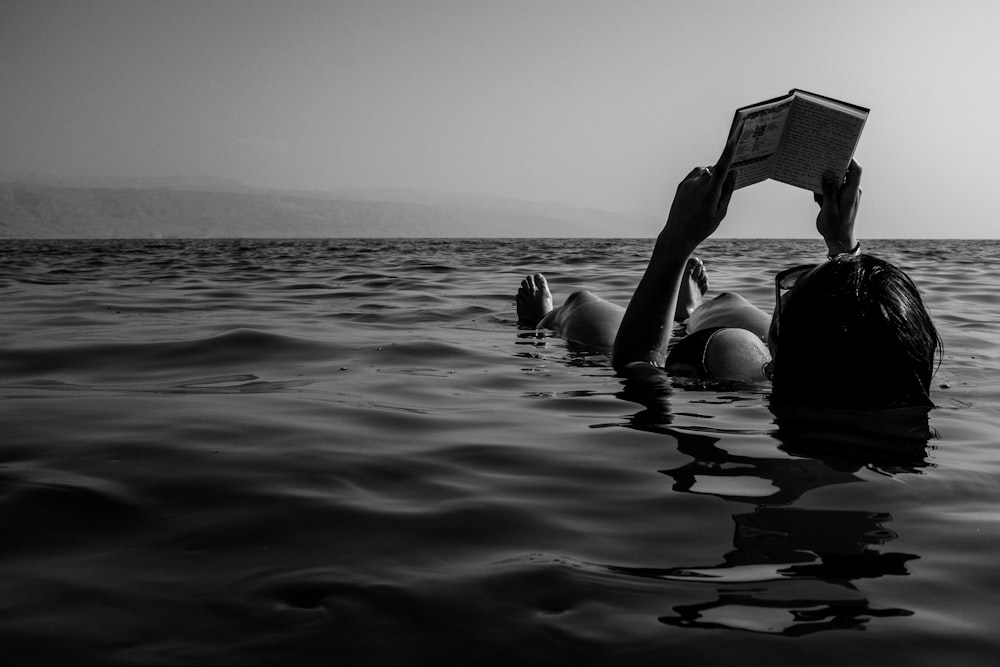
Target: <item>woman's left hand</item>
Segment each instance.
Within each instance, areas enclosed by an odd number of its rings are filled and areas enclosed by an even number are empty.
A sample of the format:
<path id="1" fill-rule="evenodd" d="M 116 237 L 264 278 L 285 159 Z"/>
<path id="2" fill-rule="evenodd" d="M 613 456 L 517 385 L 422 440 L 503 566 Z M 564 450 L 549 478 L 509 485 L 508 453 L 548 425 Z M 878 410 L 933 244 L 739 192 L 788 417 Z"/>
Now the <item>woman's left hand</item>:
<path id="1" fill-rule="evenodd" d="M 860 204 L 862 167 L 852 158 L 844 177 L 840 179 L 830 171 L 825 174 L 822 182 L 823 194 L 814 195 L 814 199 L 821 206 L 816 221 L 816 227 L 826 242 L 830 256 L 842 253 L 850 252 L 857 244 L 854 232 L 855 220 Z"/>

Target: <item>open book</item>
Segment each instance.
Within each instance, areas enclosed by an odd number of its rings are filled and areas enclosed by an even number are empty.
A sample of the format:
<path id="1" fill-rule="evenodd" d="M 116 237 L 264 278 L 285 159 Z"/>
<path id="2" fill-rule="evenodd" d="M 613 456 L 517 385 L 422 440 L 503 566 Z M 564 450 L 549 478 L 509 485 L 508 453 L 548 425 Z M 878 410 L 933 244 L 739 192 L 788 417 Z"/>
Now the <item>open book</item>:
<path id="1" fill-rule="evenodd" d="M 736 189 L 744 187 L 769 178 L 820 193 L 822 174 L 829 170 L 843 176 L 849 165 L 869 113 L 869 109 L 794 88 L 788 95 L 743 107 L 736 111 L 729 139 L 738 142 L 731 169 L 736 173 Z"/>

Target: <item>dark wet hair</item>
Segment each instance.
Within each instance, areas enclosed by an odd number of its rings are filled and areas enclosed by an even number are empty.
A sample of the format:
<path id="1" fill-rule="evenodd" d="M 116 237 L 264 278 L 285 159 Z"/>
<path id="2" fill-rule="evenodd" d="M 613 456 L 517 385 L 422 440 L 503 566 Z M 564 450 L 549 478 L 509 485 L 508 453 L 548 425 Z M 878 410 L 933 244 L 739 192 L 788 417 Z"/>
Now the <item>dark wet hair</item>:
<path id="1" fill-rule="evenodd" d="M 840 256 L 818 267 L 800 280 L 786 297 L 780 309 L 780 334 L 774 344 L 772 401 L 782 404 L 801 404 L 849 407 L 889 407 L 909 405 L 931 405 L 928 388 L 941 356 L 941 341 L 914 283 L 901 269 L 877 257 L 861 254 Z"/>

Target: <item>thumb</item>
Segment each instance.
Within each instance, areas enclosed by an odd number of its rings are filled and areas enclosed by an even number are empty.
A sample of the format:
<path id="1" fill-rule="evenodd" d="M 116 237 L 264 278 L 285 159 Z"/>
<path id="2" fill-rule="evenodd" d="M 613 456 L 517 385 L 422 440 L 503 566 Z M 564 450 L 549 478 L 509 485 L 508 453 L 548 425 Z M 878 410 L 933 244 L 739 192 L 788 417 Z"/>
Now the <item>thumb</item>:
<path id="1" fill-rule="evenodd" d="M 733 194 L 736 178 L 735 172 L 729 172 L 722 186 L 722 189 L 717 210 L 721 219 L 726 215 L 731 198 Z"/>

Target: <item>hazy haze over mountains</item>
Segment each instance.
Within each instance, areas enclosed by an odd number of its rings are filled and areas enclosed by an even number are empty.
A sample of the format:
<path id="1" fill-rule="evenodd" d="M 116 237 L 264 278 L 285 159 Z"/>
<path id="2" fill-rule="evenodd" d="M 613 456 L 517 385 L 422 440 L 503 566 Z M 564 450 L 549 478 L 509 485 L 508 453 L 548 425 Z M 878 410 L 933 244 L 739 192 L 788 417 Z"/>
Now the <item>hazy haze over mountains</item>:
<path id="1" fill-rule="evenodd" d="M 82 179 L 60 179 L 13 173 L 0 182 L 0 238 L 298 237 L 652 237 L 658 230 L 657 221 L 651 217 L 464 193 L 436 193 L 386 189 L 331 192 L 297 192 L 254 189 L 235 181 L 219 179 L 116 179 L 99 183 Z"/>
<path id="2" fill-rule="evenodd" d="M 235 192 L 228 180 L 281 191 L 335 191 L 345 188 L 391 187 L 434 192 L 474 192 L 609 211 L 637 211 L 658 221 L 637 231 L 622 223 L 622 234 L 656 234 L 678 183 L 693 167 L 712 165 L 722 150 L 736 109 L 799 87 L 872 109 L 856 156 L 864 170 L 863 234 L 879 238 L 997 238 L 992 147 L 1000 145 L 1000 86 L 991 85 L 1000 56 L 1000 3 L 989 0 L 880 2 L 843 0 L 834 12 L 827 2 L 775 0 L 707 2 L 538 0 L 421 0 L 282 0 L 0 0 L 0 173 L 16 171 L 76 177 L 211 175 L 224 180 L 211 190 Z M 816 207 L 809 193 L 773 182 L 739 190 L 715 238 L 813 238 Z M 161 220 L 87 219 L 81 208 L 71 226 L 52 218 L 47 224 L 65 234 L 240 233 L 171 217 L 160 230 Z M 517 216 L 465 220 L 464 235 L 510 223 L 509 235 L 527 233 L 516 224 L 544 225 L 516 206 Z M 320 234 L 356 222 L 314 210 L 302 224 Z M 52 233 L 18 213 L 5 227 L 20 233 Z M 530 233 L 594 234 L 576 227 L 592 217 L 586 213 L 568 231 L 528 229 Z M 422 209 L 403 219 L 407 224 L 438 212 Z M 438 233 L 404 226 L 390 233 Z M 177 181 L 173 190 L 205 190 Z M 279 207 L 288 226 L 299 219 Z M 277 227 L 266 234 L 302 233 Z"/>

